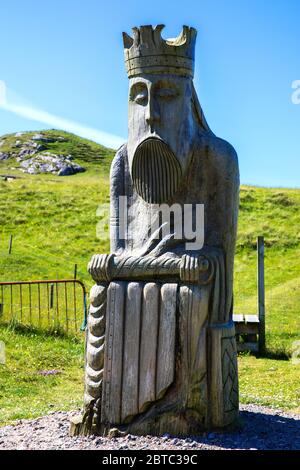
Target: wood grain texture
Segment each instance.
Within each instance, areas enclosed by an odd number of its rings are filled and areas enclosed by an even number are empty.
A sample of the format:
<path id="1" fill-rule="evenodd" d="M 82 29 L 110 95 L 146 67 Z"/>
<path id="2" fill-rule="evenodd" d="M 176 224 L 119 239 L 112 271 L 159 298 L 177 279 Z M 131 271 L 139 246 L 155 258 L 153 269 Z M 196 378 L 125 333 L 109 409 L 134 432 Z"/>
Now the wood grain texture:
<path id="1" fill-rule="evenodd" d="M 143 287 L 142 283 L 133 282 L 128 284 L 127 290 L 125 322 L 124 327 L 124 335 L 123 354 L 120 354 L 120 359 L 123 360 L 123 372 L 122 391 L 121 418 L 122 422 L 126 422 L 133 416 L 138 413 L 139 407 L 139 402 L 138 398 L 139 390 L 139 340 L 140 336 L 141 302 Z M 115 369 L 113 373 L 117 373 Z"/>
<path id="2" fill-rule="evenodd" d="M 264 270 L 264 237 L 259 236 L 257 240 L 257 252 L 258 260 L 257 258 L 258 294 L 258 301 L 259 323 L 259 350 L 261 354 L 265 349 L 265 293 Z"/>
<path id="3" fill-rule="evenodd" d="M 108 421 L 117 424 L 121 422 L 121 412 L 123 361 L 123 335 L 124 313 L 125 308 L 124 301 L 125 297 L 126 283 L 121 282 L 112 282 L 109 287 L 108 291 L 107 308 L 108 312 L 107 319 L 106 336 L 107 336 L 105 357 L 104 380 L 104 386 L 102 398 L 102 422 Z"/>
<path id="4" fill-rule="evenodd" d="M 226 324 L 214 325 L 210 329 L 211 353 L 211 372 L 210 395 L 211 426 L 215 427 L 222 427 L 226 426 L 235 420 L 238 414 L 238 383 L 237 360 L 237 354 L 235 336 L 235 329 L 233 321 Z"/>
<path id="5" fill-rule="evenodd" d="M 159 332 L 157 356 L 157 367 L 156 390 L 156 398 L 159 399 L 174 379 L 175 361 L 175 339 L 176 317 L 176 306 L 177 284 L 164 284 L 161 289 L 161 303 L 159 325 Z"/>
<path id="6" fill-rule="evenodd" d="M 156 397 L 156 355 L 157 347 L 159 310 L 160 294 L 160 289 L 158 285 L 154 283 L 147 283 L 144 288 L 143 293 L 142 323 L 141 328 L 140 366 L 139 387 L 139 412 L 143 412 L 151 401 L 154 401 Z"/>

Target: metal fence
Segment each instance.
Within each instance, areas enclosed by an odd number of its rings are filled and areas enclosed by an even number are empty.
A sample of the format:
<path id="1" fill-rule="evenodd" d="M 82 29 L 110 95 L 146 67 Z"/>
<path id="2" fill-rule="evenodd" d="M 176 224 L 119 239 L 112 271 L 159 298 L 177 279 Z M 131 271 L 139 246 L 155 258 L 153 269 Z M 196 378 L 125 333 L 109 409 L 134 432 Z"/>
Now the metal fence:
<path id="1" fill-rule="evenodd" d="M 3 323 L 18 322 L 24 325 L 28 325 L 38 328 L 65 331 L 63 332 L 75 334 L 79 332 L 81 327 L 85 326 L 87 312 L 86 301 L 86 291 L 85 286 L 80 280 L 72 279 L 65 279 L 61 280 L 47 280 L 4 282 L 0 282 L 0 321 Z"/>

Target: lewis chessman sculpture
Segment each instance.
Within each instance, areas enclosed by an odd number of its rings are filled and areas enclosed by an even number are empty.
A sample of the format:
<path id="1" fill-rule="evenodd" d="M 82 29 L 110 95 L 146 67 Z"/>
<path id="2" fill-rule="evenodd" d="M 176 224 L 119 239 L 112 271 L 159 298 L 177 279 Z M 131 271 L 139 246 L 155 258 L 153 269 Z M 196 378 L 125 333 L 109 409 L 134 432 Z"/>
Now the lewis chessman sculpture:
<path id="1" fill-rule="evenodd" d="M 110 183 L 110 221 L 111 253 L 107 255 L 93 255 L 88 269 L 96 284 L 91 290 L 86 342 L 85 389 L 83 415 L 71 424 L 71 434 L 108 434 L 113 427 L 123 433 L 184 435 L 231 424 L 238 415 L 238 385 L 235 331 L 232 319 L 233 297 L 232 293 L 234 252 L 237 226 L 239 179 L 237 155 L 231 145 L 213 134 L 204 117 L 193 83 L 196 29 L 184 26 L 179 38 L 164 40 L 161 35 L 163 25 L 133 28 L 133 38 L 124 33 L 125 62 L 129 81 L 129 141 L 118 150 L 111 166 Z M 199 207 L 204 207 L 203 242 L 191 238 L 185 229 L 186 224 L 199 225 Z M 170 208 L 168 223 L 164 217 L 162 206 Z M 180 219 L 186 206 L 190 211 L 187 217 Z"/>

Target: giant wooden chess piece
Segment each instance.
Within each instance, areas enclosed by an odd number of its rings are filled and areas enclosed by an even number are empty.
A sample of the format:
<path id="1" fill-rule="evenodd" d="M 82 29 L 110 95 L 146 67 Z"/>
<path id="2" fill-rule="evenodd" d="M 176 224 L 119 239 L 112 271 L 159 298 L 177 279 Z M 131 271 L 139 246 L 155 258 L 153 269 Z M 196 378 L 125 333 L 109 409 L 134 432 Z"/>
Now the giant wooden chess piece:
<path id="1" fill-rule="evenodd" d="M 232 317 L 233 298 L 232 294 L 234 254 L 237 224 L 239 179 L 237 156 L 232 146 L 212 133 L 205 119 L 193 85 L 194 57 L 196 29 L 184 26 L 179 38 L 166 40 L 161 38 L 162 25 L 133 28 L 133 38 L 124 33 L 125 60 L 129 81 L 129 129 L 128 142 L 118 150 L 111 166 L 111 212 L 110 217 L 111 255 L 94 255 L 88 268 L 96 283 L 91 292 L 91 301 L 87 327 L 84 413 L 70 429 L 73 434 L 107 434 L 111 428 L 138 434 L 189 434 L 210 428 L 227 426 L 236 419 L 238 411 L 238 383 L 235 332 Z M 204 207 L 203 241 L 198 236 L 200 207 Z"/>

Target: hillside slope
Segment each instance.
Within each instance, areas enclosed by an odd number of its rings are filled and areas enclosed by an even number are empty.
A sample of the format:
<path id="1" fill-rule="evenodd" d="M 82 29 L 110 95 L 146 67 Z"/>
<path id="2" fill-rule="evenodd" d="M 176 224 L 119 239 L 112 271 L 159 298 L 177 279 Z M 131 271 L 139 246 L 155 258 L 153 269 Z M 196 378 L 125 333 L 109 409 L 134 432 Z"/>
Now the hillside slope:
<path id="1" fill-rule="evenodd" d="M 5 169 L 13 172 L 15 169 L 24 171 L 25 166 L 24 161 L 31 159 L 38 159 L 44 156 L 49 155 L 57 156 L 65 159 L 69 157 L 71 161 L 76 163 L 89 170 L 97 168 L 98 166 L 105 167 L 109 166 L 110 160 L 115 152 L 89 140 L 82 138 L 70 133 L 58 130 L 42 130 L 44 131 L 18 132 L 14 134 L 8 134 L 0 137 L 0 156 L 1 168 L 2 174 Z"/>
<path id="2" fill-rule="evenodd" d="M 86 266 L 92 254 L 98 252 L 107 252 L 109 248 L 107 209 L 109 201 L 109 168 L 114 152 L 99 145 L 63 131 L 41 131 L 47 136 L 61 136 L 65 140 L 46 143 L 50 152 L 73 156 L 75 161 L 86 168 L 86 172 L 63 178 L 53 174 L 30 175 L 21 172 L 13 155 L 8 159 L 0 161 L 0 175 L 18 176 L 14 180 L 0 179 L 0 280 L 23 280 L 43 278 L 66 278 L 73 276 L 74 264 L 78 263 L 78 276 L 90 286 L 91 282 L 86 271 Z M 257 312 L 256 287 L 256 235 L 264 235 L 266 244 L 266 316 L 268 346 L 274 350 L 291 350 L 292 342 L 300 338 L 300 268 L 299 264 L 300 246 L 300 190 L 284 189 L 272 189 L 243 186 L 240 193 L 240 212 L 235 267 L 235 312 L 252 313 Z M 12 152 L 16 139 L 26 139 L 35 132 L 19 136 L 13 135 L 6 136 L 0 148 L 0 152 Z M 12 253 L 8 255 L 8 240 L 11 233 L 13 237 Z M 100 221 L 103 229 L 99 238 L 95 231 Z"/>

